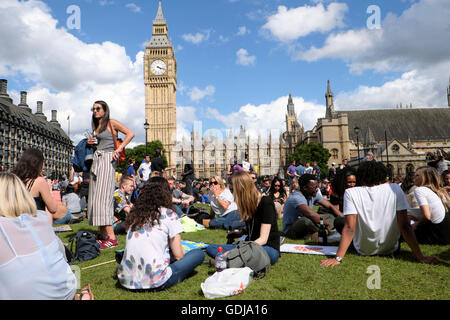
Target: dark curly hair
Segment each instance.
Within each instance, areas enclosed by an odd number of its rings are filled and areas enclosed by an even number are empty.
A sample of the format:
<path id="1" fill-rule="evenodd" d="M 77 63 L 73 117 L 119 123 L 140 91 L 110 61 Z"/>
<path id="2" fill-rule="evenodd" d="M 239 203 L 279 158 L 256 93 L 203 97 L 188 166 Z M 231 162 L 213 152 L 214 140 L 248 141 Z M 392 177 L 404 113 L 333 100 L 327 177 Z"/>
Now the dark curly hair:
<path id="1" fill-rule="evenodd" d="M 338 198 L 343 198 L 346 187 L 346 179 L 347 177 L 352 175 L 356 177 L 356 170 L 351 167 L 346 167 L 341 170 L 337 170 L 335 178 L 332 180 L 331 185 L 333 192 Z"/>
<path id="2" fill-rule="evenodd" d="M 159 224 L 161 215 L 160 208 L 164 207 L 173 210 L 172 199 L 172 193 L 168 181 L 162 177 L 151 177 L 141 190 L 137 199 L 135 205 L 126 219 L 126 229 L 131 228 L 131 231 L 135 231 L 150 222 L 152 225 Z"/>
<path id="3" fill-rule="evenodd" d="M 372 186 L 380 184 L 385 183 L 389 173 L 387 168 L 380 162 L 372 160 L 373 161 L 366 161 L 361 163 L 357 170 L 357 186 Z"/>
<path id="4" fill-rule="evenodd" d="M 24 151 L 20 159 L 15 166 L 11 172 L 16 175 L 25 183 L 31 179 L 36 179 L 41 173 L 43 167 L 44 159 L 43 154 L 40 150 L 31 148 Z"/>
<path id="5" fill-rule="evenodd" d="M 298 178 L 298 183 L 300 188 L 305 187 L 308 185 L 311 180 L 316 180 L 317 182 L 317 179 L 315 175 L 309 174 L 308 173 L 306 174 L 301 175 L 299 179 Z"/>

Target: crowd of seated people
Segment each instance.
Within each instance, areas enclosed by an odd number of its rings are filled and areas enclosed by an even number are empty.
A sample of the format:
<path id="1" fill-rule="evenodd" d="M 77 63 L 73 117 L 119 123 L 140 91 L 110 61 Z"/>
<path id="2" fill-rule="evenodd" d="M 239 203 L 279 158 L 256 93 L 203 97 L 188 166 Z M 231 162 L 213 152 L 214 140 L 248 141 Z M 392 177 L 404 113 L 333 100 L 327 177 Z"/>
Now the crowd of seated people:
<path id="1" fill-rule="evenodd" d="M 425 166 L 394 181 L 387 179 L 388 171 L 380 161 L 362 161 L 357 170 L 345 165 L 337 169 L 331 180 L 321 179 L 317 163 L 289 171 L 294 175 L 286 180 L 276 175 L 258 176 L 253 167 L 245 162 L 228 171 L 229 176 L 213 176 L 208 179 L 180 180 L 156 172 L 149 174 L 148 180 L 138 186 L 134 175 L 123 174 L 114 193 L 114 234 L 126 234 L 125 252 L 117 272 L 120 285 L 129 290 L 163 290 L 183 281 L 204 261 L 205 253 L 197 249 L 185 253 L 181 245 L 181 219 L 199 206 L 208 204 L 209 210 L 203 224 L 211 229 L 241 229 L 250 241 L 254 241 L 263 247 L 274 265 L 280 258 L 280 235 L 293 239 L 308 239 L 318 233 L 320 220 L 324 223 L 329 234 L 336 232 L 341 235 L 336 257 L 321 261 L 321 266 L 326 267 L 339 265 L 348 251 L 361 255 L 392 255 L 398 253 L 402 242 L 407 244 L 418 261 L 425 263 L 438 263 L 437 258 L 424 256 L 419 244 L 450 244 L 450 175 L 448 170 L 439 175 L 437 169 Z M 14 185 L 14 193 L 2 192 L 0 196 L 8 195 L 12 199 L 0 199 L 0 251 L 0 297 L 75 299 L 92 299 L 92 293 L 87 286 L 76 296 L 76 290 L 62 287 L 61 281 L 72 281 L 70 274 L 63 275 L 68 266 L 63 245 L 51 228 L 58 220 L 83 211 L 79 196 L 71 183 L 53 184 L 42 176 L 43 154 L 31 149 L 25 153 L 11 173 L 0 173 L 0 190 Z M 35 267 L 42 275 L 42 280 L 30 279 L 23 286 L 37 288 L 27 292 L 19 286 L 15 289 L 8 278 L 8 264 L 30 259 L 30 264 L 44 251 L 50 252 L 51 263 L 57 265 L 61 277 L 56 276 L 49 280 L 48 266 L 39 262 Z M 205 252 L 214 262 L 220 245 L 225 253 L 234 248 L 234 244 L 210 244 Z M 14 219 L 22 221 L 28 230 L 19 237 L 14 237 Z M 33 241 L 38 244 L 27 248 L 26 241 Z M 57 191 L 62 198 L 54 197 Z M 137 189 L 139 194 L 132 198 Z M 283 226 L 278 230 L 278 222 Z"/>

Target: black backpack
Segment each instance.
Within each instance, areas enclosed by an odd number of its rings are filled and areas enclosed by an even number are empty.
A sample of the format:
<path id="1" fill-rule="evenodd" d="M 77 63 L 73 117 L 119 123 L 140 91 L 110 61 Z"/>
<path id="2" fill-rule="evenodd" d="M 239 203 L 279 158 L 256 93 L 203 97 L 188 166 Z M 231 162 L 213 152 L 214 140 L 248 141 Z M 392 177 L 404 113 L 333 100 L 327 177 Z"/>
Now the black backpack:
<path id="1" fill-rule="evenodd" d="M 96 241 L 95 235 L 90 232 L 86 231 L 79 231 L 77 234 L 70 238 L 69 242 L 70 244 L 70 251 L 73 257 L 70 261 L 73 263 L 78 260 L 80 262 L 90 260 L 96 258 L 100 253 L 100 245 Z M 76 242 L 75 251 L 73 251 L 73 243 Z"/>

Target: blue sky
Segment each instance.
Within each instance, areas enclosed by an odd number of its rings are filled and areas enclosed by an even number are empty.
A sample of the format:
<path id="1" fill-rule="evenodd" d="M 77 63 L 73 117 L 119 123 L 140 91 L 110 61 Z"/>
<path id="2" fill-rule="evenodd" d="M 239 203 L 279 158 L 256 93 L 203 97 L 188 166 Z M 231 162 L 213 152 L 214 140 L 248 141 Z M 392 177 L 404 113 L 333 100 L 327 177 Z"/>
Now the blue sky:
<path id="1" fill-rule="evenodd" d="M 447 40 L 450 29 L 450 0 L 351 0 L 343 1 L 319 0 L 163 0 L 162 5 L 178 64 L 177 120 L 179 138 L 190 131 L 196 121 L 201 121 L 203 130 L 214 128 L 222 130 L 244 126 L 256 134 L 262 130 L 283 130 L 288 94 L 292 94 L 300 122 L 309 130 L 325 112 L 326 81 L 330 79 L 335 98 L 336 109 L 393 108 L 398 104 L 411 104 L 415 107 L 447 107 L 446 92 L 450 70 L 450 45 Z M 0 50 L 0 77 L 8 79 L 8 89 L 17 104 L 20 90 L 29 91 L 28 103 L 35 112 L 38 99 L 44 101 L 44 110 L 49 118 L 51 109 L 58 109 L 58 118 L 63 128 L 67 128 L 66 116 L 71 115 L 71 138 L 76 141 L 89 126 L 90 108 L 94 100 L 103 99 L 111 105 L 112 116 L 134 130 L 137 136 L 132 144 L 143 143 L 144 91 L 142 61 L 145 44 L 151 37 L 152 23 L 157 11 L 158 0 L 37 0 L 33 1 L 1 0 L 0 5 L 0 41 L 4 44 Z M 80 8 L 80 29 L 69 29 L 67 22 L 72 15 L 66 12 L 70 4 Z M 370 29 L 367 23 L 374 12 L 366 13 L 370 5 L 377 5 L 380 11 L 380 29 Z"/>

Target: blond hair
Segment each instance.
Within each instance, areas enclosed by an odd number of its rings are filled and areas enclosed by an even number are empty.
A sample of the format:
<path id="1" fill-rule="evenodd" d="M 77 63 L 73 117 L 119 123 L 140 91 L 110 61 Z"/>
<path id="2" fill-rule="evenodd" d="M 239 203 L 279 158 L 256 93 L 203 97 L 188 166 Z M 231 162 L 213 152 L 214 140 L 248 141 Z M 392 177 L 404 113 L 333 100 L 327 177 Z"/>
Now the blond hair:
<path id="1" fill-rule="evenodd" d="M 233 189 L 233 193 L 238 209 L 242 216 L 242 221 L 246 221 L 254 217 L 260 198 L 260 194 L 256 188 L 254 184 L 253 180 L 247 172 L 242 171 L 242 172 L 235 173 L 232 177 L 231 182 Z"/>
<path id="2" fill-rule="evenodd" d="M 222 177 L 218 176 L 214 176 L 211 178 L 214 178 L 217 182 L 221 189 L 225 189 L 226 187 L 224 180 L 223 181 Z"/>
<path id="3" fill-rule="evenodd" d="M 0 175 L 0 216 L 11 218 L 19 217 L 22 213 L 28 213 L 32 215 L 36 215 L 37 210 L 35 201 L 21 180 L 15 174 L 2 172 Z"/>
<path id="4" fill-rule="evenodd" d="M 430 188 L 441 200 L 444 205 L 448 209 L 450 209 L 450 197 L 447 192 L 443 189 L 442 182 L 441 178 L 435 168 L 427 166 L 424 166 L 417 169 L 416 173 L 421 177 L 421 181 L 420 186 L 424 186 Z"/>

